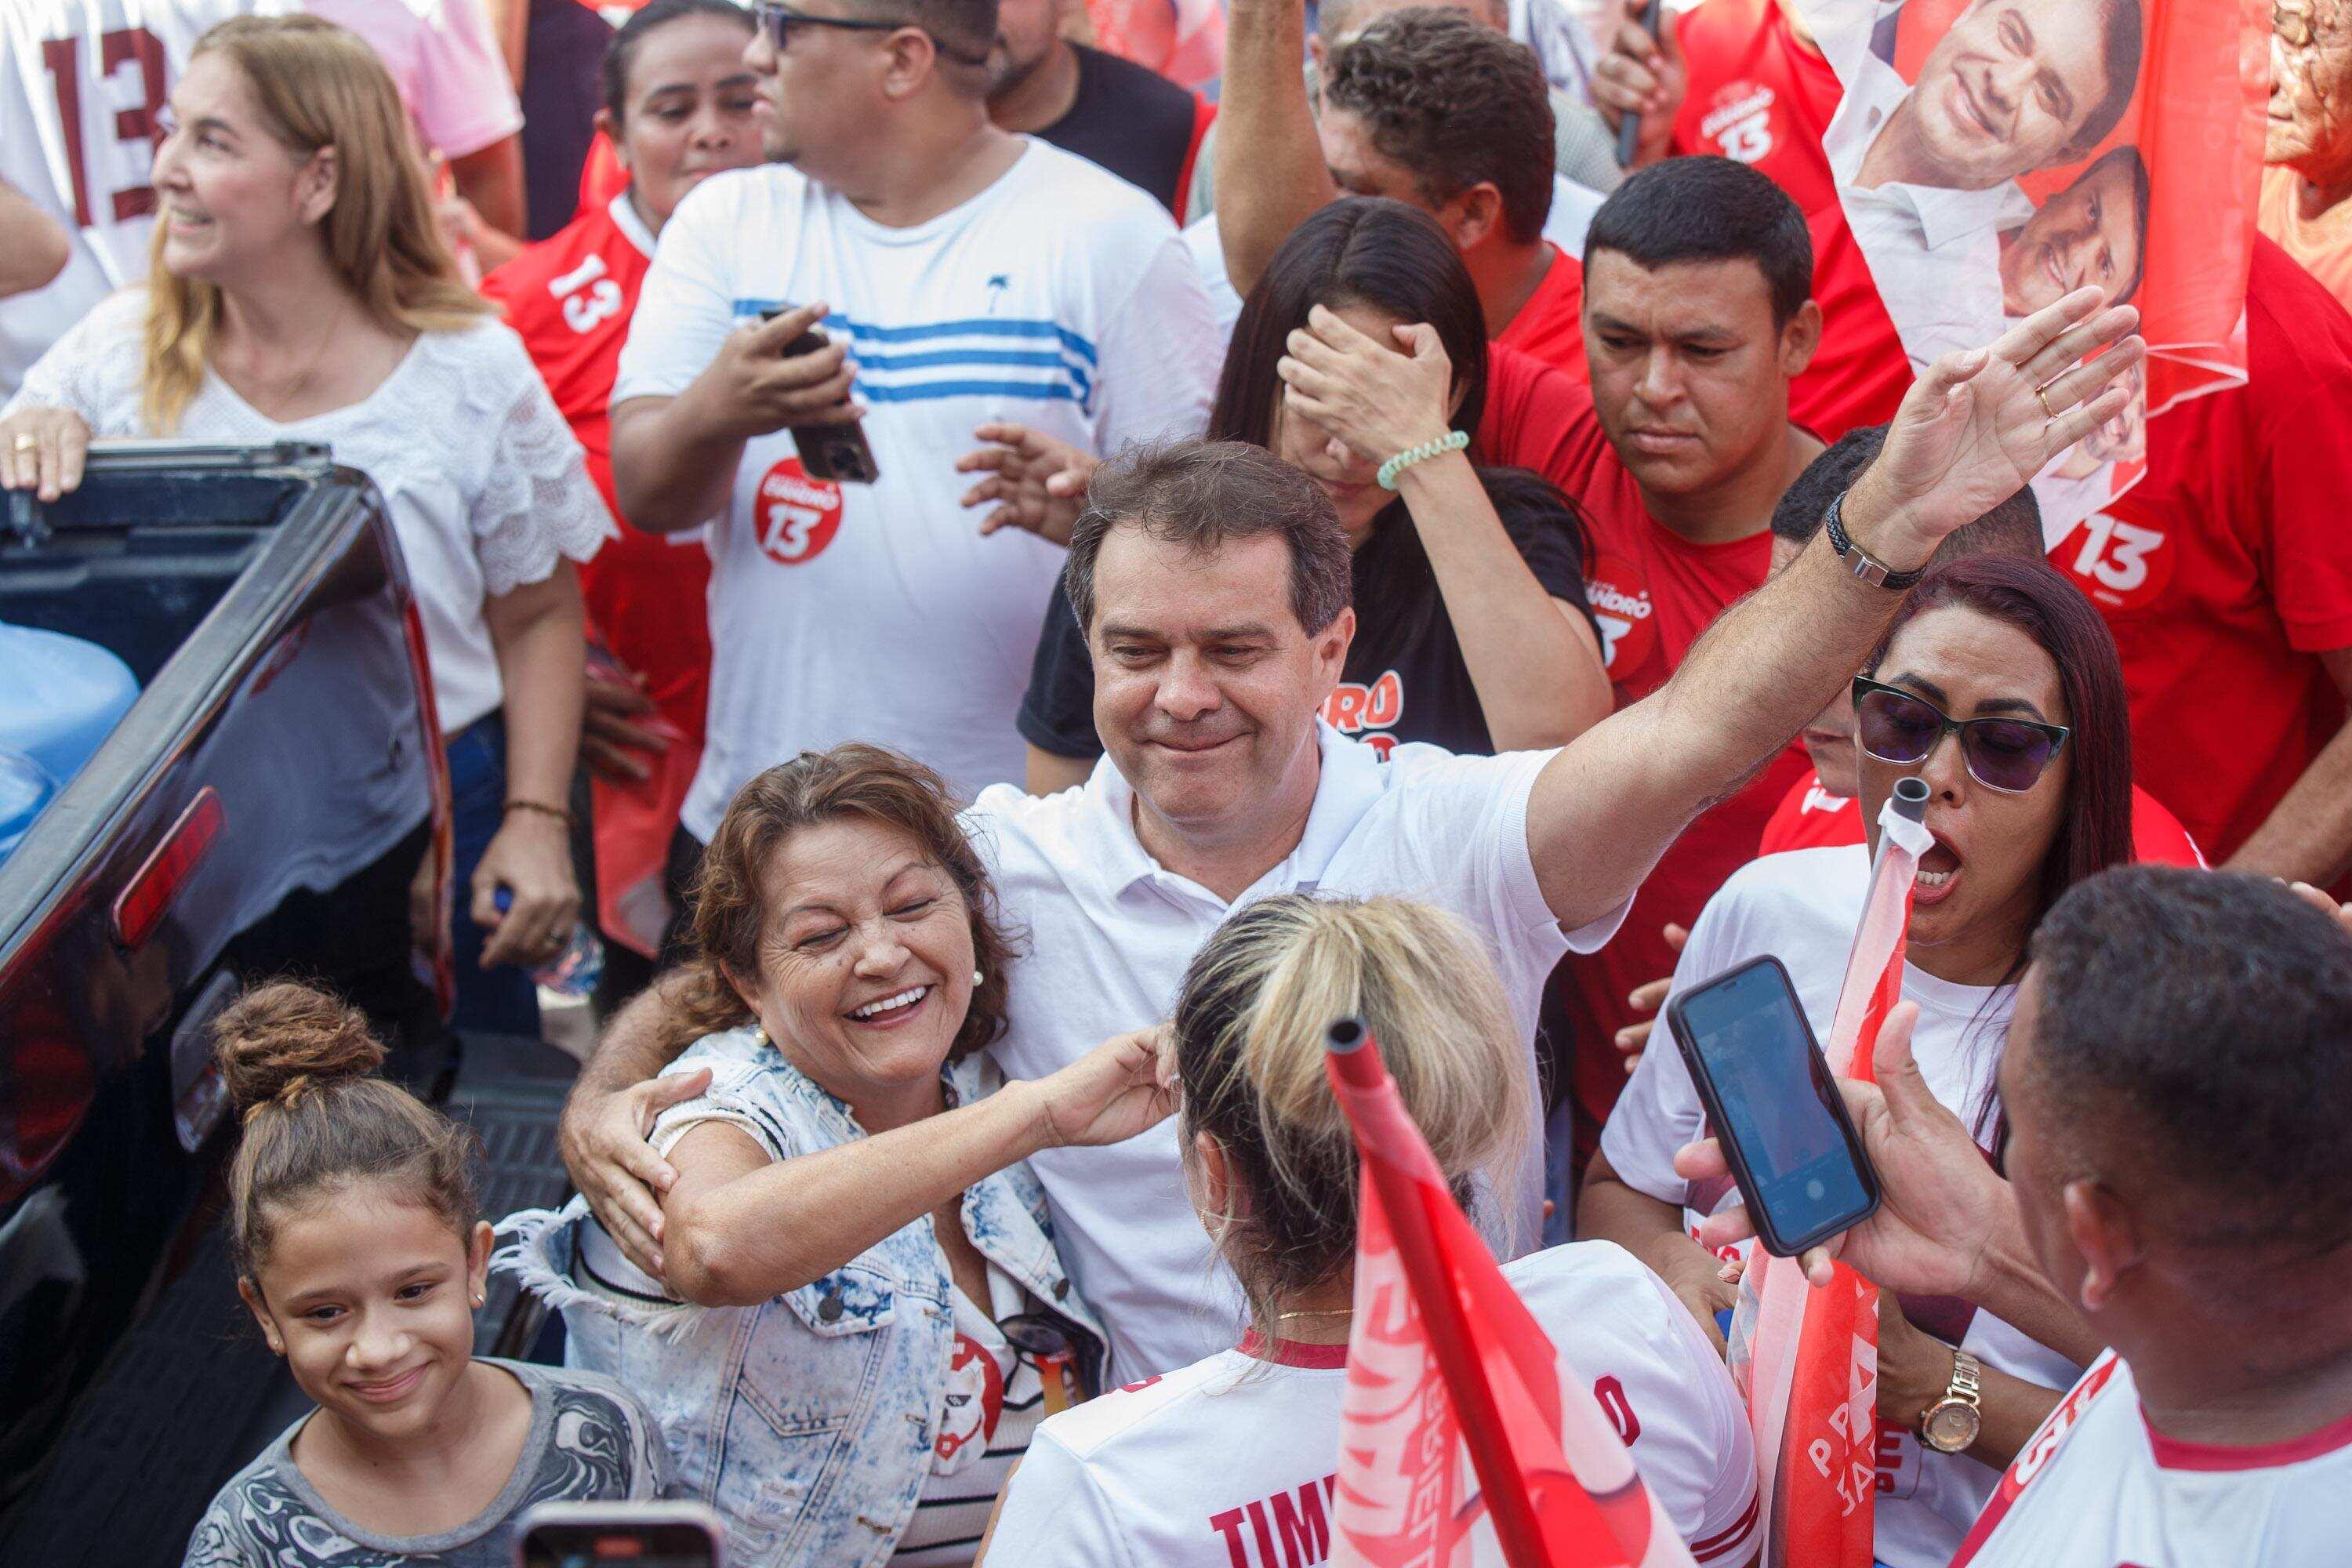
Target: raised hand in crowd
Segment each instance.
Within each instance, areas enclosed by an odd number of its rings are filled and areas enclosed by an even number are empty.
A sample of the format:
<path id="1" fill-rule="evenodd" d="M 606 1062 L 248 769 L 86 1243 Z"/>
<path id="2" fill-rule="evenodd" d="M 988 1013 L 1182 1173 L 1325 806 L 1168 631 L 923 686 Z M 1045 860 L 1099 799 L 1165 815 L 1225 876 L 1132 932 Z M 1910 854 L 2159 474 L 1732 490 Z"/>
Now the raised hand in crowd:
<path id="1" fill-rule="evenodd" d="M 957 459 L 955 471 L 987 475 L 964 493 L 960 503 L 967 509 L 994 503 L 978 528 L 983 537 L 1008 527 L 1024 530 L 1066 549 L 1084 505 L 1087 485 L 1100 459 L 1064 441 L 1019 423 L 985 423 L 974 428 L 974 438 L 989 444 Z"/>
<path id="2" fill-rule="evenodd" d="M 1643 167 L 1667 155 L 1675 121 L 1688 90 L 1688 76 L 1674 16 L 1664 16 L 1654 37 L 1640 21 L 1649 0 L 1623 0 L 1622 12 L 1612 24 L 1604 17 L 1599 24 L 1608 48 L 1596 64 L 1591 79 L 1591 99 L 1613 129 L 1621 127 L 1626 114 L 1637 115 L 1639 123 L 1633 167 Z"/>

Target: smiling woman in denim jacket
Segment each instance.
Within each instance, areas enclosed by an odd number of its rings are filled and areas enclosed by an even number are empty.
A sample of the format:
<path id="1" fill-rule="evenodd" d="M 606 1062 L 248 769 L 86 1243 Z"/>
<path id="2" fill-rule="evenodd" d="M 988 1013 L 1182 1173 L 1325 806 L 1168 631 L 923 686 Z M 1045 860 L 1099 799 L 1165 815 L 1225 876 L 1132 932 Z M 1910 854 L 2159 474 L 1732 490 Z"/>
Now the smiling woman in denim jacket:
<path id="1" fill-rule="evenodd" d="M 1075 1295 L 1054 1251 L 1042 1192 L 1022 1161 L 1038 1148 L 1124 1141 L 1168 1114 L 1150 1035 L 1120 1036 L 1044 1080 L 1005 1084 L 979 1050 L 1003 1028 L 1008 938 L 996 927 L 991 889 L 937 774 L 887 750 L 847 744 L 769 769 L 738 794 L 704 858 L 694 930 L 703 957 L 674 991 L 690 996 L 695 1043 L 667 1069 L 709 1084 L 659 1114 L 651 1141 L 678 1173 L 663 1201 L 663 1279 L 640 1273 L 577 1199 L 562 1212 L 528 1211 L 501 1226 L 520 1235 L 499 1260 L 564 1312 L 570 1364 L 614 1375 L 654 1408 L 685 1486 L 725 1515 L 732 1563 L 907 1568 L 971 1562 L 998 1488 L 1042 1415 L 1089 1393 L 1100 1328 Z"/>

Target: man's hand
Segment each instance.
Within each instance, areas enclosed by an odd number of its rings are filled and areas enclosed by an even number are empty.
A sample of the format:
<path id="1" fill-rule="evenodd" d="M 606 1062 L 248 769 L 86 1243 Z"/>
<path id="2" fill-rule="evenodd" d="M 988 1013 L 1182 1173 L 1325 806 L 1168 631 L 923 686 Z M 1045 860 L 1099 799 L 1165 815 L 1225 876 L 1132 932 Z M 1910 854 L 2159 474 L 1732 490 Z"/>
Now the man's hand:
<path id="1" fill-rule="evenodd" d="M 1919 1008 L 1906 1000 L 1889 1012 L 1874 1051 L 1875 1085 L 1839 1079 L 1839 1088 L 1883 1187 L 1881 1206 L 1872 1216 L 1826 1245 L 1808 1249 L 1799 1261 L 1816 1288 L 1830 1282 L 1836 1256 L 1882 1287 L 1916 1294 L 1981 1298 L 1978 1274 L 2004 1216 L 2013 1215 L 2014 1196 L 1957 1117 L 1934 1098 L 1913 1057 L 1909 1041 Z M 1730 1174 L 1717 1141 L 1710 1138 L 1685 1146 L 1675 1156 L 1675 1170 L 1687 1180 L 1706 1181 Z M 1707 1247 L 1727 1247 L 1756 1234 L 1743 1205 L 1722 1209 L 1701 1223 L 1701 1240 Z"/>
<path id="2" fill-rule="evenodd" d="M 2101 310 L 2102 291 L 2086 287 L 2016 323 L 1989 347 L 1945 354 L 1913 384 L 1891 425 L 1883 450 L 1845 497 L 1843 521 L 1858 545 L 1896 571 L 1923 565 L 1946 536 L 2021 489 L 2056 457 L 2123 410 L 2129 393 L 2115 383 L 2145 358 L 2146 344 L 2135 332 L 2138 312 L 2126 305 Z"/>
<path id="3" fill-rule="evenodd" d="M 978 529 L 982 538 L 1006 527 L 1022 529 L 1067 549 L 1083 507 L 1087 485 L 1099 460 L 1091 454 L 1021 424 L 988 422 L 974 428 L 974 438 L 989 444 L 959 458 L 953 467 L 957 472 L 987 474 L 964 493 L 961 504 L 966 508 L 995 503 Z"/>
<path id="4" fill-rule="evenodd" d="M 1612 1043 L 1623 1058 L 1623 1069 L 1629 1076 L 1637 1069 L 1656 1023 L 1654 1016 L 1671 991 L 1672 974 L 1642 984 L 1628 995 L 1629 1005 L 1639 1012 L 1653 1016 L 1618 1031 Z M 1669 921 L 1663 928 L 1664 940 L 1671 952 L 1678 955 L 1688 941 L 1687 929 Z"/>
<path id="5" fill-rule="evenodd" d="M 650 778 L 651 769 L 636 753 L 661 754 L 680 736 L 673 724 L 660 715 L 655 704 L 634 681 L 614 679 L 598 672 L 598 660 L 592 659 L 585 685 L 581 757 L 600 779 L 625 786 Z"/>
<path id="6" fill-rule="evenodd" d="M 833 340 L 811 353 L 787 356 L 784 350 L 824 320 L 830 307 L 820 301 L 789 310 L 771 321 L 739 328 L 723 341 L 716 357 L 686 395 L 695 399 L 708 429 L 744 440 L 791 426 L 852 423 L 862 417 L 866 409 L 850 400 L 856 367 L 849 359 L 846 339 Z"/>
<path id="7" fill-rule="evenodd" d="M 559 1127 L 559 1146 L 564 1164 L 598 1221 L 636 1266 L 656 1279 L 663 1278 L 664 1260 L 661 1241 L 664 1226 L 661 1198 L 676 1183 L 677 1173 L 647 1142 L 647 1134 L 662 1110 L 701 1095 L 712 1077 L 708 1068 L 692 1072 L 655 1078 L 616 1091 L 596 1093 L 583 1080 L 568 1100 Z"/>
<path id="8" fill-rule="evenodd" d="M 1669 149 L 1674 123 L 1688 91 L 1688 77 L 1674 17 L 1664 16 L 1655 37 L 1640 22 L 1648 0 L 1625 0 L 1622 13 L 1607 37 L 1608 50 L 1597 62 L 1591 79 L 1590 99 L 1613 130 L 1618 129 L 1628 113 L 1640 117 L 1633 167 L 1642 167 L 1664 158 Z"/>

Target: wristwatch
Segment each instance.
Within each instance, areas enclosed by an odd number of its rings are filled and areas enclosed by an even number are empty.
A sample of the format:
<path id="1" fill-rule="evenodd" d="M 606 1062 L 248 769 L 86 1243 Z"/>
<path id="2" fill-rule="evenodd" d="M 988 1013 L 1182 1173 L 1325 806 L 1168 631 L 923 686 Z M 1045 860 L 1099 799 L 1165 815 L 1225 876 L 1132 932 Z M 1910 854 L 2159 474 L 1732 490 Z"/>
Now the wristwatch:
<path id="1" fill-rule="evenodd" d="M 1841 492 L 1830 502 L 1825 514 L 1825 528 L 1831 545 L 1853 576 L 1864 582 L 1890 590 L 1902 591 L 1913 587 L 1925 575 L 1925 568 L 1897 572 L 1867 552 L 1852 539 L 1842 523 L 1842 507 L 1844 492 Z"/>
<path id="2" fill-rule="evenodd" d="M 1918 1425 L 1923 1442 L 1941 1453 L 1958 1454 L 1971 1447 L 1978 1439 L 1981 1426 L 1979 1363 L 1966 1351 L 1954 1350 L 1954 1369 L 1946 1393 L 1921 1414 Z"/>

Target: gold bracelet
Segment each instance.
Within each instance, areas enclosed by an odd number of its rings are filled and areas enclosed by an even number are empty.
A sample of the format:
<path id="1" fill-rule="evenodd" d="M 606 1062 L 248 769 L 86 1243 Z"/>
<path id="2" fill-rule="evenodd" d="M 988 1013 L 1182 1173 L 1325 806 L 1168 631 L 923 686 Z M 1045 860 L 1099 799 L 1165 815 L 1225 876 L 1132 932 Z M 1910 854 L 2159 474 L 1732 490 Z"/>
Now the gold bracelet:
<path id="1" fill-rule="evenodd" d="M 503 810 L 507 814 L 521 811 L 535 813 L 556 818 L 569 827 L 572 822 L 572 816 L 568 809 L 530 800 L 510 800 L 506 802 Z"/>

